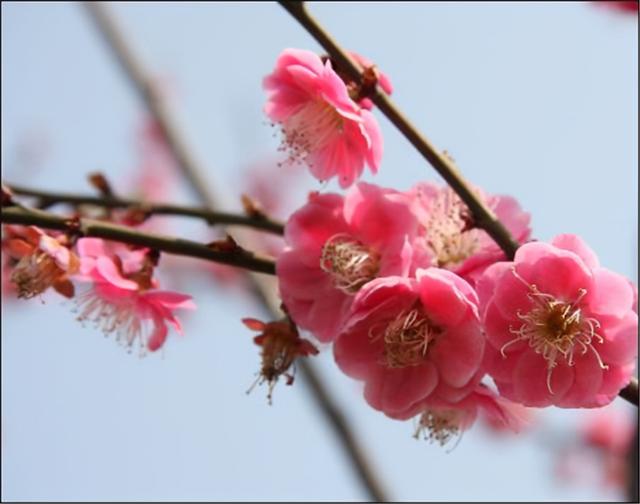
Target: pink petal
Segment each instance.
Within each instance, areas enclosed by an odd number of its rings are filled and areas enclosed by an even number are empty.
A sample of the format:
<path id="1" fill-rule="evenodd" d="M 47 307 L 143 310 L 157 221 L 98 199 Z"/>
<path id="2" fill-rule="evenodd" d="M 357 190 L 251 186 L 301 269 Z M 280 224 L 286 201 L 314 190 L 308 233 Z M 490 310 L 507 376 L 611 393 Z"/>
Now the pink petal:
<path id="1" fill-rule="evenodd" d="M 573 368 L 574 374 L 574 383 L 568 391 L 560 400 L 556 401 L 557 405 L 563 407 L 589 407 L 598 406 L 598 402 L 596 396 L 600 389 L 603 381 L 603 373 L 593 352 L 589 351 L 586 354 L 576 357 Z"/>
<path id="2" fill-rule="evenodd" d="M 591 313 L 611 316 L 617 318 L 622 318 L 632 309 L 633 299 L 633 289 L 626 278 L 618 274 L 603 268 L 597 268 L 593 269 L 593 287 L 586 299 Z"/>
<path id="3" fill-rule="evenodd" d="M 157 350 L 162 347 L 166 340 L 168 332 L 167 326 L 161 318 L 156 318 L 154 317 L 153 321 L 154 327 L 153 331 L 149 337 L 147 344 L 148 349 L 153 352 Z"/>
<path id="4" fill-rule="evenodd" d="M 175 292 L 169 291 L 156 290 L 145 293 L 145 297 L 149 302 L 162 305 L 171 310 L 180 308 L 181 309 L 195 309 L 196 307 L 191 296 Z"/>
<path id="5" fill-rule="evenodd" d="M 371 341 L 367 326 L 355 329 L 338 337 L 334 342 L 333 352 L 335 361 L 340 369 L 349 376 L 356 379 L 366 379 L 373 370 L 379 368 L 383 353 L 383 344 L 381 340 Z"/>
<path id="6" fill-rule="evenodd" d="M 418 270 L 416 276 L 419 283 L 420 298 L 428 316 L 435 324 L 445 327 L 453 327 L 459 324 L 463 317 L 470 316 L 476 308 L 456 287 L 450 273 L 436 268 L 431 268 L 424 270 Z"/>
<path id="7" fill-rule="evenodd" d="M 370 147 L 367 153 L 366 159 L 372 173 L 375 174 L 378 172 L 381 162 L 383 154 L 383 137 L 378 123 L 374 115 L 367 110 L 362 110 L 361 114 L 363 121 L 363 127 L 369 140 Z"/>
<path id="8" fill-rule="evenodd" d="M 604 371 L 602 385 L 596 400 L 600 406 L 603 406 L 610 403 L 618 394 L 621 390 L 629 384 L 635 368 L 636 362 L 632 362 L 623 366 L 612 366 L 607 370 Z"/>
<path id="9" fill-rule="evenodd" d="M 371 377 L 367 382 L 365 388 L 365 398 L 370 405 L 376 409 L 387 412 L 402 411 L 406 409 L 430 394 L 436 386 L 438 381 L 436 372 L 432 365 L 427 364 L 403 369 L 386 370 Z"/>
<path id="10" fill-rule="evenodd" d="M 561 249 L 570 251 L 578 255 L 587 266 L 592 269 L 599 267 L 599 261 L 597 256 L 579 236 L 568 234 L 561 234 L 553 238 L 551 244 Z"/>
<path id="11" fill-rule="evenodd" d="M 462 387 L 469 382 L 473 375 L 477 372 L 482 361 L 484 349 L 484 339 L 479 325 L 475 320 L 464 325 L 451 328 L 437 338 L 433 348 L 428 351 L 429 359 L 437 366 L 440 376 L 445 382 L 454 387 Z"/>
<path id="12" fill-rule="evenodd" d="M 520 327 L 521 322 L 506 318 L 502 312 L 498 307 L 496 303 L 490 303 L 486 311 L 484 319 L 484 325 L 486 336 L 488 341 L 496 350 L 500 351 L 503 347 L 517 338 L 517 335 L 511 332 L 511 329 L 516 330 Z M 514 342 L 504 349 L 505 355 L 521 351 L 523 343 L 516 343 Z"/>
<path id="13" fill-rule="evenodd" d="M 122 277 L 112 260 L 107 257 L 103 256 L 96 259 L 96 269 L 107 283 L 108 282 L 114 286 L 122 289 L 131 290 L 138 290 L 138 284 L 135 282 Z"/>
<path id="14" fill-rule="evenodd" d="M 599 344 L 595 339 L 592 344 L 606 364 L 625 365 L 635 360 L 638 354 L 638 316 L 630 310 L 621 321 L 604 325 L 596 331 L 605 339 L 604 344 Z"/>
<path id="15" fill-rule="evenodd" d="M 96 238 L 80 238 L 76 244 L 76 248 L 80 256 L 87 256 L 96 257 L 103 256 L 107 254 L 104 240 Z"/>
<path id="16" fill-rule="evenodd" d="M 572 385 L 574 378 L 573 370 L 559 360 L 551 375 L 551 393 L 547 386 L 547 380 L 548 370 L 547 363 L 542 356 L 530 351 L 522 354 L 514 371 L 513 384 L 515 397 L 508 398 L 528 406 L 541 407 L 557 403 Z"/>

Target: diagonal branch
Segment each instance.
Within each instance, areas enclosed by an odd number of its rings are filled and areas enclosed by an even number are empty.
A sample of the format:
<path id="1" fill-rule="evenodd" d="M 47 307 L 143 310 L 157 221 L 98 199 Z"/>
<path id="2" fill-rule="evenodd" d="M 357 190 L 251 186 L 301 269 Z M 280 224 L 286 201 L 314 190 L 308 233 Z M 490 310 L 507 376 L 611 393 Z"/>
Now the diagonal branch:
<path id="1" fill-rule="evenodd" d="M 197 258 L 229 265 L 260 273 L 275 275 L 275 264 L 273 259 L 263 257 L 248 251 L 238 246 L 228 245 L 228 251 L 224 245 L 220 247 L 200 243 L 184 239 L 143 232 L 127 227 L 96 220 L 83 218 L 73 219 L 43 211 L 16 206 L 2 207 L 0 221 L 7 224 L 33 225 L 47 229 L 53 229 L 77 233 L 83 237 L 95 237 L 155 249 L 162 252 L 178 255 Z"/>
<path id="2" fill-rule="evenodd" d="M 121 208 L 138 209 L 148 215 L 171 215 L 192 217 L 202 219 L 210 225 L 221 224 L 244 226 L 282 235 L 284 230 L 284 224 L 271 219 L 262 213 L 248 216 L 214 211 L 205 208 L 162 203 L 157 203 L 131 199 L 120 198 L 112 196 L 95 196 L 36 190 L 10 184 L 4 184 L 13 194 L 37 198 L 42 205 L 49 206 L 54 204 L 63 203 L 74 205 L 91 205 L 106 208 Z"/>
<path id="3" fill-rule="evenodd" d="M 212 209 L 216 206 L 215 199 L 202 174 L 203 170 L 197 164 L 186 148 L 184 139 L 173 118 L 152 88 L 146 75 L 104 4 L 91 2 L 85 4 L 98 29 L 123 68 L 125 74 L 139 93 L 143 101 L 162 129 L 167 142 L 186 178 L 203 204 Z M 370 500 L 382 502 L 388 499 L 360 444 L 340 409 L 330 395 L 313 364 L 305 359 L 301 359 L 296 363 L 303 378 L 310 388 L 316 404 L 338 438 Z M 272 284 L 266 284 L 263 278 L 251 275 L 251 280 L 254 294 L 261 304 L 277 318 L 283 316 L 279 311 L 279 302 L 274 292 Z"/>
<path id="4" fill-rule="evenodd" d="M 474 193 L 470 186 L 449 158 L 439 151 L 400 111 L 388 96 L 376 85 L 369 97 L 396 127 L 437 171 L 465 203 L 473 214 L 475 225 L 485 230 L 502 249 L 511 261 L 519 245 L 495 215 Z M 333 39 L 324 29 L 308 12 L 304 2 L 289 0 L 279 0 L 280 5 L 286 9 L 327 52 L 348 75 L 358 83 L 363 83 L 362 69 L 358 65 Z M 618 393 L 621 397 L 638 407 L 638 381 L 633 378 L 629 385 Z"/>

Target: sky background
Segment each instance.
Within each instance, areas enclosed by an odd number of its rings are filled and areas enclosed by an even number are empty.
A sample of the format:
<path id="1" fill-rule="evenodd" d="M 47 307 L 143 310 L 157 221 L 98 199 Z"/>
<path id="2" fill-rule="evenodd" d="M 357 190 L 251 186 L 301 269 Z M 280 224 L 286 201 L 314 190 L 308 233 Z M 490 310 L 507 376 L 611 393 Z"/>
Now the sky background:
<path id="1" fill-rule="evenodd" d="M 262 310 L 236 288 L 216 283 L 210 275 L 186 275 L 176 281 L 194 297 L 199 309 L 184 317 L 186 337 L 171 336 L 163 352 L 140 359 L 74 319 L 73 303 L 52 295 L 28 302 L 2 301 L 2 498 L 12 500 L 358 500 L 366 498 L 330 429 L 324 423 L 301 379 L 292 388 L 279 384 L 269 407 L 264 386 L 245 395 L 259 365 L 258 349 L 239 319 L 248 316 L 262 318 Z M 598 254 L 603 265 L 637 281 L 638 27 L 636 19 L 583 2 L 565 3 L 310 3 L 310 9 L 343 46 L 366 55 L 391 77 L 397 106 L 440 148 L 450 151 L 465 177 L 490 193 L 513 195 L 532 216 L 533 236 L 544 241 L 564 232 L 580 234 Z M 86 173 L 100 169 L 117 185 L 124 186 L 140 163 L 135 134 L 145 117 L 144 108 L 79 4 L 2 2 L 2 179 L 43 189 L 88 192 Z M 181 3 L 120 3 L 111 7 L 149 71 L 168 85 L 169 102 L 194 151 L 228 209 L 240 209 L 239 196 L 246 187 L 246 168 L 272 156 L 279 145 L 263 114 L 264 93 L 260 84 L 284 47 L 320 50 L 310 36 L 276 3 Z M 412 439 L 412 422 L 395 422 L 365 405 L 357 383 L 338 372 L 329 350 L 316 359 L 325 380 L 363 444 L 390 495 L 397 500 L 603 500 L 621 498 L 619 493 L 596 484 L 562 484 L 552 477 L 559 443 L 572 440 L 583 411 L 548 409 L 538 412 L 539 427 L 531 433 L 498 438 L 478 425 L 451 451 Z M 363 179 L 403 190 L 422 180 L 439 180 L 437 175 L 381 114 L 376 113 L 384 135 L 385 153 L 379 176 Z M 335 182 L 321 187 L 304 172 L 292 183 L 274 176 L 272 184 L 283 184 L 294 209 L 309 189 L 338 190 Z M 184 237 L 203 237 L 203 227 L 177 219 L 169 231 Z M 194 202 L 186 186 L 176 183 L 167 197 L 178 202 Z M 633 409 L 618 398 L 611 406 L 632 415 Z"/>

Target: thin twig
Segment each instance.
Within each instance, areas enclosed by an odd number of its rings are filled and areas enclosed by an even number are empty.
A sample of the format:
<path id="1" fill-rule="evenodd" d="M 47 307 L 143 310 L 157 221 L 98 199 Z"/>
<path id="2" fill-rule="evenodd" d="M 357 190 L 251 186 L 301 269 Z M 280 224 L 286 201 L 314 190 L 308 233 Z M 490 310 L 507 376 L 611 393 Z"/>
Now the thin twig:
<path id="1" fill-rule="evenodd" d="M 178 255 L 197 258 L 233 266 L 260 273 L 275 275 L 275 264 L 273 259 L 262 257 L 239 247 L 226 250 L 200 243 L 184 239 L 143 232 L 128 227 L 86 218 L 72 219 L 43 211 L 16 206 L 10 206 L 1 208 L 1 222 L 8 224 L 33 225 L 47 229 L 51 229 L 74 232 L 78 231 L 80 236 L 100 238 L 155 249 L 162 252 Z"/>
<path id="2" fill-rule="evenodd" d="M 74 205 L 91 205 L 106 208 L 122 208 L 139 209 L 149 215 L 169 215 L 195 217 L 204 220 L 210 225 L 221 224 L 243 226 L 262 230 L 281 235 L 285 229 L 283 224 L 262 215 L 251 216 L 213 211 L 204 208 L 120 198 L 112 196 L 94 196 L 57 192 L 36 190 L 10 184 L 4 184 L 16 195 L 35 197 L 42 204 L 48 206 L 59 203 L 64 203 Z"/>
<path id="3" fill-rule="evenodd" d="M 625 388 L 620 391 L 619 395 L 620 397 L 637 406 L 638 406 L 639 396 L 639 392 L 638 381 L 636 378 L 632 378 L 629 384 Z"/>
<path id="4" fill-rule="evenodd" d="M 441 152 L 409 122 L 386 94 L 376 85 L 370 97 L 375 104 L 447 182 L 469 208 L 473 215 L 475 225 L 485 230 L 502 249 L 511 261 L 519 245 L 495 215 L 476 195 L 450 159 Z M 333 39 L 308 12 L 304 2 L 288 0 L 282 0 L 278 2 L 287 10 L 328 53 L 331 57 L 349 77 L 360 83 L 363 81 L 362 71 L 358 65 Z M 638 384 L 636 379 L 618 394 L 622 397 L 638 407 Z"/>
<path id="5" fill-rule="evenodd" d="M 117 58 L 133 86 L 138 90 L 145 104 L 164 132 L 168 145 L 173 151 L 179 166 L 192 187 L 197 193 L 202 204 L 212 209 L 216 206 L 212 190 L 202 175 L 203 171 L 194 161 L 187 151 L 183 137 L 174 120 L 150 85 L 144 70 L 134 56 L 127 42 L 104 5 L 92 2 L 86 4 L 93 20 Z M 388 500 L 376 475 L 366 457 L 363 449 L 339 408 L 328 392 L 313 364 L 305 359 L 299 359 L 297 365 L 305 382 L 310 386 L 314 400 L 325 418 L 333 428 L 353 466 L 370 500 L 381 502 Z M 279 310 L 279 302 L 275 296 L 272 285 L 266 284 L 263 279 L 254 275 L 249 275 L 256 298 L 278 319 L 283 315 Z"/>

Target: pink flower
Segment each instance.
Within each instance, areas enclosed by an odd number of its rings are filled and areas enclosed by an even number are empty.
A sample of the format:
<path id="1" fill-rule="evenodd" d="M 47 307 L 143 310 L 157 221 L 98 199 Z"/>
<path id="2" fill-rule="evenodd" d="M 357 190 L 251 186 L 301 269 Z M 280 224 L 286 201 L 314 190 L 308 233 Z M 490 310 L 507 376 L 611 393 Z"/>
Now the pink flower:
<path id="1" fill-rule="evenodd" d="M 178 333 L 182 334 L 181 324 L 173 312 L 177 309 L 196 309 L 190 296 L 174 292 L 156 290 L 157 282 L 152 278 L 153 262 L 146 250 L 127 251 L 124 246 L 110 246 L 102 240 L 93 238 L 83 238 L 78 241 L 77 248 L 82 260 L 81 273 L 77 279 L 93 282 L 94 286 L 78 297 L 79 321 L 92 320 L 106 335 L 115 332 L 118 340 L 131 351 L 134 344 L 139 344 L 140 354 L 144 355 L 145 349 L 156 352 L 164 343 L 168 333 L 167 323 L 171 324 Z"/>
<path id="2" fill-rule="evenodd" d="M 526 422 L 515 405 L 497 394 L 483 384 L 479 384 L 471 393 L 457 403 L 431 399 L 426 401 L 426 406 L 420 405 L 417 409 L 422 409 L 414 436 L 417 440 L 421 435 L 425 440 L 436 441 L 442 446 L 454 437 L 460 435 L 474 424 L 479 414 L 486 421 L 500 429 L 518 432 L 522 429 Z"/>
<path id="3" fill-rule="evenodd" d="M 623 277 L 600 266 L 594 252 L 576 235 L 559 235 L 549 244 L 538 242 L 525 244 L 517 251 L 514 262 L 500 262 L 487 269 L 477 285 L 488 342 L 488 371 L 493 377 L 502 395 L 527 406 L 598 407 L 609 403 L 630 380 L 637 355 L 637 315 L 632 308 L 633 293 L 628 281 Z"/>
<path id="4" fill-rule="evenodd" d="M 50 287 L 66 297 L 74 297 L 74 288 L 68 276 L 75 273 L 79 267 L 79 261 L 77 256 L 69 250 L 68 240 L 66 236 L 62 234 L 54 237 L 34 226 L 23 227 L 19 226 L 5 226 L 5 231 L 7 235 L 3 240 L 3 248 L 17 263 L 13 266 L 11 274 L 11 281 L 16 285 L 18 297 L 28 299 L 41 294 Z"/>
<path id="5" fill-rule="evenodd" d="M 417 224 L 410 211 L 406 197 L 399 192 L 360 182 L 343 197 L 336 194 L 310 194 L 308 203 L 292 215 L 285 227 L 286 248 L 278 258 L 276 268 L 281 296 L 293 320 L 301 327 L 309 330 L 322 342 L 332 341 L 337 335 L 356 293 L 368 282 L 378 277 L 409 274 L 414 260 L 409 242 Z"/>
<path id="6" fill-rule="evenodd" d="M 485 231 L 474 226 L 468 209 L 455 192 L 448 186 L 442 187 L 432 183 L 419 183 L 408 192 L 413 200 L 413 208 L 421 224 L 421 229 L 415 246 L 423 248 L 431 256 L 432 266 L 445 268 L 455 272 L 473 285 L 484 269 L 495 262 L 505 259 L 504 253 Z M 525 242 L 530 236 L 530 215 L 522 211 L 517 201 L 509 196 L 487 196 L 479 189 L 475 189 L 478 195 L 496 215 L 519 243 Z"/>
<path id="7" fill-rule="evenodd" d="M 482 363 L 485 343 L 477 313 L 477 296 L 469 284 L 451 272 L 436 268 L 418 269 L 414 278 L 391 276 L 371 281 L 358 292 L 341 334 L 334 343 L 334 357 L 340 369 L 348 375 L 365 383 L 364 397 L 372 407 L 394 418 L 409 418 L 417 413 L 427 400 L 457 402 L 472 392 L 484 374 Z"/>
<path id="8" fill-rule="evenodd" d="M 283 149 L 288 150 L 292 161 L 302 160 L 308 165 L 313 176 L 322 182 L 338 175 L 341 188 L 349 187 L 361 174 L 366 162 L 373 173 L 377 172 L 382 156 L 382 136 L 375 118 L 368 110 L 362 109 L 350 98 L 346 85 L 332 68 L 331 62 L 327 60 L 324 64 L 319 56 L 309 51 L 286 48 L 278 58 L 274 72 L 265 78 L 263 85 L 270 95 L 264 109 L 266 114 L 274 123 L 280 124 L 283 134 Z"/>

